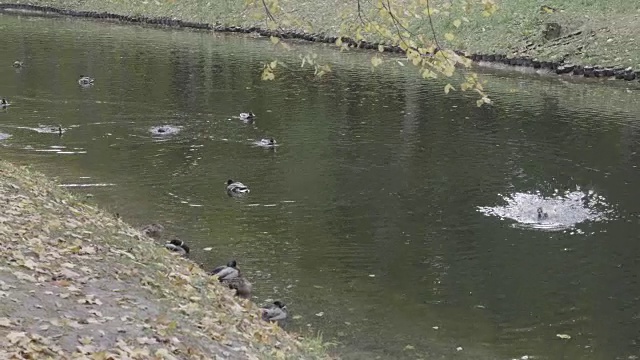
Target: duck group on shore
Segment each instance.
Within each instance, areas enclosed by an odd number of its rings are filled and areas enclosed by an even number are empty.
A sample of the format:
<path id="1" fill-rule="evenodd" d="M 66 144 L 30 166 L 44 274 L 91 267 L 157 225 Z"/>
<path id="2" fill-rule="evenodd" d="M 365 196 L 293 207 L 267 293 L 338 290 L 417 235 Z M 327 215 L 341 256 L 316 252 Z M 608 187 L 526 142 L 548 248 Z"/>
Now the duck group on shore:
<path id="1" fill-rule="evenodd" d="M 239 268 L 236 260 L 232 259 L 225 264 L 218 266 L 207 272 L 208 275 L 216 277 L 219 282 L 234 291 L 234 295 L 244 299 L 251 299 L 253 287 L 251 282 L 243 275 Z M 261 308 L 261 318 L 265 321 L 275 323 L 282 327 L 284 326 L 288 317 L 288 310 L 283 302 L 278 300 Z M 182 239 L 174 238 L 163 245 L 166 249 L 179 256 L 187 257 L 190 253 L 190 248 Z M 154 240 L 161 240 L 165 227 L 157 223 L 153 223 L 140 228 L 141 234 Z M 248 193 L 248 188 L 240 183 L 229 180 L 228 187 L 232 184 L 239 184 L 241 188 L 245 188 Z"/>

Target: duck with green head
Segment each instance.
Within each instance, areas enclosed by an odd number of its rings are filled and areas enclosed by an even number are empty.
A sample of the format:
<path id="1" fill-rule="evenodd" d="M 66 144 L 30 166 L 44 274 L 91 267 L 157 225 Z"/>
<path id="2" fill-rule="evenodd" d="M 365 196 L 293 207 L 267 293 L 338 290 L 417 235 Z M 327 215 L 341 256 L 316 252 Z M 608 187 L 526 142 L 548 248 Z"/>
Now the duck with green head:
<path id="1" fill-rule="evenodd" d="M 88 86 L 93 84 L 94 83 L 94 79 L 90 77 L 82 75 L 80 75 L 80 77 L 78 81 L 78 84 L 82 86 Z"/>
<path id="2" fill-rule="evenodd" d="M 277 145 L 278 147 L 276 140 L 273 138 L 264 138 L 260 140 L 255 142 L 255 146 L 256 145 L 260 147 L 274 149 Z"/>
<path id="3" fill-rule="evenodd" d="M 190 253 L 190 249 L 187 244 L 183 241 L 179 239 L 172 239 L 171 241 L 165 244 L 165 248 L 182 256 L 186 256 Z"/>
<path id="4" fill-rule="evenodd" d="M 247 121 L 253 120 L 255 118 L 255 114 L 251 112 L 246 113 L 244 112 L 239 114 L 239 118 L 242 120 Z"/>
<path id="5" fill-rule="evenodd" d="M 280 301 L 274 301 L 273 303 L 262 308 L 262 319 L 269 322 L 275 322 L 282 327 L 287 319 L 288 315 L 288 311 L 286 305 Z"/>
<path id="6" fill-rule="evenodd" d="M 219 266 L 210 271 L 208 275 L 216 275 L 221 283 L 226 280 L 230 280 L 241 276 L 239 269 L 237 268 L 237 264 L 236 260 L 231 260 L 225 265 Z"/>
<path id="7" fill-rule="evenodd" d="M 250 190 L 247 186 L 240 182 L 229 179 L 226 183 L 226 189 L 227 193 L 231 196 L 238 195 L 242 195 L 246 194 L 250 192 Z"/>

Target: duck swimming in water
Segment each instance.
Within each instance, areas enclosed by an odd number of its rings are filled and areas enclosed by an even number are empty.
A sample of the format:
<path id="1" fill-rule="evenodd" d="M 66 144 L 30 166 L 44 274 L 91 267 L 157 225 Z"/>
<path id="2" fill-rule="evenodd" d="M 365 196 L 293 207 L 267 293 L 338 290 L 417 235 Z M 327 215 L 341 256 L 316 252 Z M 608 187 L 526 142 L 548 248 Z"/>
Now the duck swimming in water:
<path id="1" fill-rule="evenodd" d="M 142 234 L 151 238 L 155 239 L 159 239 L 164 231 L 164 227 L 162 225 L 155 223 L 144 226 L 141 230 Z"/>
<path id="2" fill-rule="evenodd" d="M 3 99 L 0 99 L 0 108 L 5 109 L 12 104 L 8 103 L 6 99 L 5 98 L 1 98 Z"/>
<path id="3" fill-rule="evenodd" d="M 82 75 L 80 75 L 78 82 L 79 85 L 84 86 L 92 85 L 94 83 L 94 79 L 90 77 Z"/>
<path id="4" fill-rule="evenodd" d="M 229 195 L 240 195 L 245 194 L 250 192 L 250 190 L 247 186 L 240 182 L 237 182 L 233 180 L 229 179 L 226 183 L 226 190 Z"/>
<path id="5" fill-rule="evenodd" d="M 537 210 L 537 214 L 538 220 L 547 219 L 548 217 L 548 213 L 542 211 L 544 210 L 540 207 Z"/>
<path id="6" fill-rule="evenodd" d="M 236 260 L 231 260 L 225 265 L 219 266 L 213 269 L 208 275 L 214 275 L 218 276 L 220 282 L 222 282 L 236 278 L 241 276 L 239 269 L 237 269 L 237 264 Z"/>
<path id="7" fill-rule="evenodd" d="M 239 276 L 231 279 L 223 280 L 222 283 L 226 285 L 231 289 L 236 290 L 235 295 L 241 298 L 250 299 L 252 290 L 252 285 L 245 277 Z"/>
<path id="8" fill-rule="evenodd" d="M 23 62 L 21 61 L 16 60 L 16 62 L 15 60 L 12 66 L 15 68 L 20 68 L 24 66 Z"/>
<path id="9" fill-rule="evenodd" d="M 279 301 L 275 301 L 271 304 L 262 308 L 262 319 L 266 321 L 272 322 L 276 322 L 282 327 L 284 322 L 288 316 L 288 311 L 285 304 Z"/>
<path id="10" fill-rule="evenodd" d="M 246 113 L 242 112 L 244 113 L 240 113 L 239 116 L 241 120 L 253 120 L 255 118 L 255 114 L 251 112 Z"/>
<path id="11" fill-rule="evenodd" d="M 166 248 L 171 251 L 175 252 L 183 256 L 185 256 L 190 252 L 190 248 L 186 244 L 185 242 L 179 239 L 172 239 L 169 243 L 165 244 L 165 248 Z"/>
<path id="12" fill-rule="evenodd" d="M 262 139 L 254 144 L 256 144 L 258 146 L 268 148 L 273 148 L 277 146 L 276 141 L 274 138 L 270 138 L 266 139 Z"/>

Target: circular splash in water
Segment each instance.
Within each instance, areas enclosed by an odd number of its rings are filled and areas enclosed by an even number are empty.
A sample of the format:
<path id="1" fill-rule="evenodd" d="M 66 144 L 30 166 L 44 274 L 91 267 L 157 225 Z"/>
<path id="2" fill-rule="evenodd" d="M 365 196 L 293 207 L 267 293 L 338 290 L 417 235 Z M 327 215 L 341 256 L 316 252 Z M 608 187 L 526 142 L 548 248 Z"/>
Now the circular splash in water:
<path id="1" fill-rule="evenodd" d="M 155 126 L 150 128 L 149 131 L 155 136 L 167 136 L 174 135 L 180 132 L 182 128 L 178 126 L 166 125 L 162 125 L 160 126 Z"/>
<path id="2" fill-rule="evenodd" d="M 604 198 L 593 191 L 583 192 L 579 188 L 575 191 L 566 191 L 561 195 L 557 189 L 552 196 L 546 197 L 539 192 L 535 193 L 516 193 L 508 195 L 500 195 L 507 204 L 502 206 L 486 207 L 478 207 L 478 211 L 488 216 L 496 216 L 502 219 L 511 219 L 517 222 L 512 226 L 516 227 L 555 231 L 570 229 L 580 223 L 590 221 L 594 222 L 607 220 L 613 216 L 614 212 L 611 205 L 607 204 Z M 538 209 L 542 209 L 542 215 L 538 215 Z"/>

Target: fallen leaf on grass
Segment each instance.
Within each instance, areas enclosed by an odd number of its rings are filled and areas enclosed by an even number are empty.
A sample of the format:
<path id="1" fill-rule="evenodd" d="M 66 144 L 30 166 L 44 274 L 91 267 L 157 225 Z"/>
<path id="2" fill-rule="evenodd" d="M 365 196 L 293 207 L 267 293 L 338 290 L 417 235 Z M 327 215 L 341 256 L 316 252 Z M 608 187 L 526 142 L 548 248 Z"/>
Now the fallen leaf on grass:
<path id="1" fill-rule="evenodd" d="M 144 337 L 140 337 L 136 339 L 138 343 L 142 345 L 149 344 L 153 344 L 157 343 L 156 339 L 152 338 Z"/>
<path id="2" fill-rule="evenodd" d="M 27 337 L 26 332 L 10 332 L 10 333 L 6 335 L 6 337 L 9 341 L 12 344 L 16 344 L 19 342 L 25 341 L 25 340 L 29 341 Z"/>
<path id="3" fill-rule="evenodd" d="M 83 345 L 88 345 L 92 343 L 93 339 L 93 338 L 89 336 L 84 336 L 86 337 L 81 337 L 77 340 Z"/>
<path id="4" fill-rule="evenodd" d="M 87 246 L 89 247 L 82 247 L 79 252 L 79 254 L 84 255 L 96 254 L 97 250 L 96 251 L 96 247 L 92 246 Z"/>
<path id="5" fill-rule="evenodd" d="M 4 282 L 5 281 L 0 280 L 0 290 L 5 291 L 9 290 L 13 288 L 15 288 L 15 286 L 9 285 Z"/>
<path id="6" fill-rule="evenodd" d="M 37 267 L 37 263 L 30 259 L 28 259 L 21 265 L 31 270 L 35 269 Z"/>
<path id="7" fill-rule="evenodd" d="M 103 317 L 103 315 L 100 311 L 93 309 L 92 309 L 87 312 L 97 317 Z"/>
<path id="8" fill-rule="evenodd" d="M 123 255 L 128 257 L 132 260 L 136 260 L 136 257 L 133 255 L 125 251 L 116 249 L 110 249 L 111 252 L 116 254 Z"/>
<path id="9" fill-rule="evenodd" d="M 32 282 L 37 282 L 36 278 L 34 276 L 30 275 L 17 271 L 16 271 L 12 273 L 20 280 L 24 280 Z"/>
<path id="10" fill-rule="evenodd" d="M 177 360 L 177 358 L 175 356 L 171 355 L 167 349 L 161 348 L 156 351 L 155 354 L 156 357 L 159 358 L 167 360 Z"/>
<path id="11" fill-rule="evenodd" d="M 88 295 L 87 297 L 80 299 L 79 299 L 76 301 L 80 304 L 94 305 L 102 305 L 102 302 L 97 298 L 93 295 Z"/>
<path id="12" fill-rule="evenodd" d="M 11 321 L 7 318 L 0 318 L 0 326 L 5 327 L 10 327 L 11 325 Z"/>
<path id="13" fill-rule="evenodd" d="M 83 354 L 91 354 L 95 352 L 96 351 L 96 347 L 92 345 L 80 345 L 76 347 L 79 352 Z"/>

